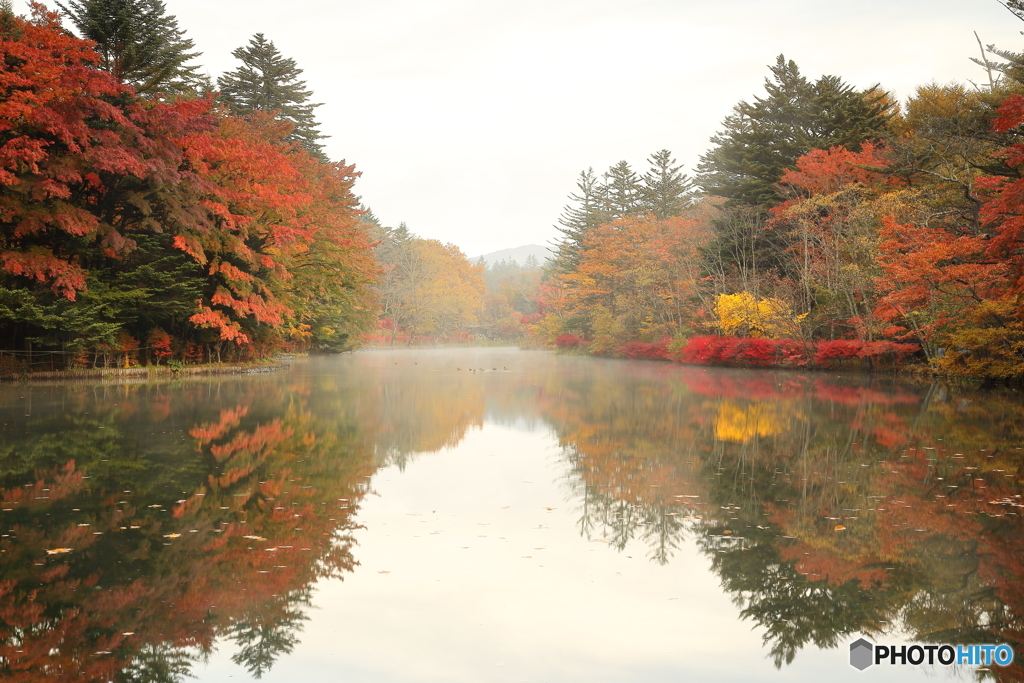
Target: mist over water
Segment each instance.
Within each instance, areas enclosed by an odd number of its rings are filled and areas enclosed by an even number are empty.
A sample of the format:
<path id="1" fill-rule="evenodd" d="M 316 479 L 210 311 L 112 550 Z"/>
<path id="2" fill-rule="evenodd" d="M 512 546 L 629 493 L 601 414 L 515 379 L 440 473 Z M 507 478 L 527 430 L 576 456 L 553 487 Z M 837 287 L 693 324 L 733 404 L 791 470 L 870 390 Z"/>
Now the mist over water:
<path id="1" fill-rule="evenodd" d="M 1016 395 L 910 384 L 871 376 L 742 371 L 599 359 L 501 348 L 381 350 L 302 361 L 277 375 L 149 384 L 4 385 L 0 389 L 1 508 L 0 569 L 0 664 L 5 680 L 107 680 L 294 681 L 597 681 L 760 680 L 975 679 L 973 667 L 877 667 L 863 675 L 848 664 L 848 644 L 863 634 L 876 642 L 1008 643 L 1023 652 L 1019 461 L 1024 442 L 1024 405 Z M 1016 665 L 977 674 L 1011 682 L 1022 678 Z"/>

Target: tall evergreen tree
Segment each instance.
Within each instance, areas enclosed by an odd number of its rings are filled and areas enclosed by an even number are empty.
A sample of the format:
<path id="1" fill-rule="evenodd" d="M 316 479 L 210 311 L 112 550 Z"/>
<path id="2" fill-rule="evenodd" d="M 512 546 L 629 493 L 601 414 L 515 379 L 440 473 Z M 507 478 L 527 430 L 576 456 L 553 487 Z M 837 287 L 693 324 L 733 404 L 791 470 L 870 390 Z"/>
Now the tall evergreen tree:
<path id="1" fill-rule="evenodd" d="M 68 4 L 56 3 L 70 18 L 82 36 L 97 43 L 96 48 L 101 57 L 101 68 L 134 87 L 139 94 L 150 95 L 156 94 L 183 95 L 209 92 L 210 80 L 199 72 L 200 66 L 186 64 L 201 54 L 194 51 L 195 45 L 179 27 L 175 16 L 166 14 L 166 8 L 162 0 L 71 0 Z"/>
<path id="2" fill-rule="evenodd" d="M 248 116 L 257 111 L 274 112 L 294 125 L 290 138 L 315 156 L 327 160 L 319 141 L 328 137 L 319 132 L 314 110 L 321 105 L 308 102 L 312 92 L 306 89 L 306 82 L 298 79 L 303 72 L 293 59 L 283 57 L 272 42 L 266 39 L 262 33 L 256 33 L 247 46 L 241 47 L 232 52 L 233 56 L 242 61 L 242 66 L 221 76 L 217 81 L 222 100 L 228 104 L 233 112 L 242 116 Z"/>
<path id="3" fill-rule="evenodd" d="M 813 84 L 801 74 L 796 64 L 780 55 L 775 66 L 771 67 L 772 78 L 765 81 L 766 96 L 754 98 L 753 103 L 739 102 L 723 123 L 725 129 L 710 140 L 715 146 L 702 157 L 698 167 L 698 182 L 707 193 L 727 198 L 734 204 L 765 206 L 778 203 L 775 187 L 785 169 L 792 166 L 799 157 L 814 149 L 826 149 L 840 144 L 856 151 L 862 142 L 883 136 L 890 117 L 888 97 L 876 86 L 860 92 L 834 76 L 823 76 Z"/>
<path id="4" fill-rule="evenodd" d="M 619 218 L 637 213 L 642 207 L 643 194 L 639 178 L 626 161 L 623 160 L 614 165 L 604 174 L 605 186 L 604 192 L 606 208 L 610 218 Z"/>
<path id="5" fill-rule="evenodd" d="M 18 35 L 18 29 L 11 0 L 0 0 L 0 37 L 10 39 L 16 39 Z"/>
<path id="6" fill-rule="evenodd" d="M 577 266 L 584 237 L 588 231 L 610 219 L 606 209 L 605 189 L 591 167 L 581 172 L 577 181 L 577 191 L 569 195 L 570 204 L 565 206 L 556 228 L 563 236 L 559 242 L 557 255 L 554 260 L 555 268 L 562 272 L 569 272 Z"/>
<path id="7" fill-rule="evenodd" d="M 681 172 L 682 166 L 677 164 L 669 150 L 663 148 L 648 159 L 651 168 L 643 177 L 642 200 L 643 208 L 652 213 L 660 220 L 679 215 L 691 202 L 694 184 L 690 178 Z"/>

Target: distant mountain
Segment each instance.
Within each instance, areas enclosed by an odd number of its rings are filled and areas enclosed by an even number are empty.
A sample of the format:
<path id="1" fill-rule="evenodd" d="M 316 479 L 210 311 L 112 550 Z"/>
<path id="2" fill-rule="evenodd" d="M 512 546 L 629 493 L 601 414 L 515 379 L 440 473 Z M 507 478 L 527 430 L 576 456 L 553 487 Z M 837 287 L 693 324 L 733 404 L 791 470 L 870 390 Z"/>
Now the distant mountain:
<path id="1" fill-rule="evenodd" d="M 508 261 L 515 260 L 520 266 L 524 265 L 528 257 L 532 255 L 536 258 L 539 264 L 543 265 L 545 261 L 553 257 L 554 253 L 547 247 L 541 245 L 531 244 L 508 249 L 504 249 L 479 256 L 470 257 L 470 262 L 476 264 L 481 257 L 489 267 L 503 260 Z"/>

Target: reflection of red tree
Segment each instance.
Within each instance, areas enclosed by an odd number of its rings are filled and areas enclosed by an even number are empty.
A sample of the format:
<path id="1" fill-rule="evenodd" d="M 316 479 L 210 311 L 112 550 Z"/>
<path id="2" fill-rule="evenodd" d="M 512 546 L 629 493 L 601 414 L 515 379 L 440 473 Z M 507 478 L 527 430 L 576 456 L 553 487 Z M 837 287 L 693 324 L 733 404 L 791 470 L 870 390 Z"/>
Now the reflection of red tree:
<path id="1" fill-rule="evenodd" d="M 353 528 L 352 516 L 374 466 L 366 456 L 337 462 L 338 443 L 317 426 L 309 414 L 290 407 L 282 416 L 260 423 L 249 417 L 247 405 L 222 411 L 218 421 L 196 426 L 190 432 L 213 469 L 205 485 L 178 502 L 123 501 L 121 492 L 87 491 L 82 475 L 71 462 L 48 473 L 33 485 L 0 491 L 5 508 L 24 508 L 37 523 L 18 526 L 0 544 L 0 655 L 4 680 L 21 682 L 51 680 L 108 681 L 131 661 L 142 646 L 210 649 L 219 632 L 239 617 L 322 578 L 353 569 L 346 530 Z M 69 520 L 66 512 L 53 504 L 72 498 L 89 516 Z M 311 465 L 298 470 L 293 466 L 297 455 Z M 347 498 L 349 509 L 339 509 L 337 498 Z"/>

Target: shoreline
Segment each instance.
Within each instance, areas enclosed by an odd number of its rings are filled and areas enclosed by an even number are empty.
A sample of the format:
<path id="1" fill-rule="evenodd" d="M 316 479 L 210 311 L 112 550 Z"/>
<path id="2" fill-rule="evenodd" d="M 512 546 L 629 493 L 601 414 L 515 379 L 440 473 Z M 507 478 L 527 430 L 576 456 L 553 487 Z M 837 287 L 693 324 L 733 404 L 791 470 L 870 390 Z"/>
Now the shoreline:
<path id="1" fill-rule="evenodd" d="M 7 373 L 0 376 L 0 385 L 7 384 L 64 381 L 100 381 L 104 380 L 131 381 L 169 380 L 216 375 L 244 375 L 273 373 L 291 367 L 288 363 L 276 362 L 270 365 L 261 364 L 205 365 L 186 366 L 176 369 L 166 366 L 154 366 L 123 368 L 88 368 L 82 369 L 17 373 Z"/>

